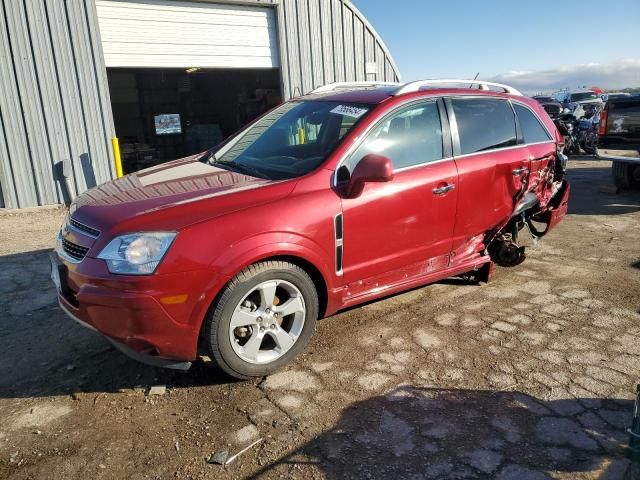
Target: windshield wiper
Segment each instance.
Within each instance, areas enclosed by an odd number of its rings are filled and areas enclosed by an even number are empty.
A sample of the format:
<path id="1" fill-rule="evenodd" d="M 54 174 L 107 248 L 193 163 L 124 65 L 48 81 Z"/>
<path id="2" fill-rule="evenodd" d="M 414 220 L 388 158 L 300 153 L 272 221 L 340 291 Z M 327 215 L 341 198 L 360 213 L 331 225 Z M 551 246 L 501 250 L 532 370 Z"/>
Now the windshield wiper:
<path id="1" fill-rule="evenodd" d="M 215 156 L 213 155 L 211 151 L 207 151 L 199 158 L 198 159 L 199 162 L 210 164 L 210 165 L 213 164 Z"/>
<path id="2" fill-rule="evenodd" d="M 211 163 L 214 165 L 219 165 L 226 166 L 239 172 L 251 176 L 266 179 L 272 179 L 261 171 L 253 167 L 242 164 L 236 162 L 224 160 L 217 160 Z"/>

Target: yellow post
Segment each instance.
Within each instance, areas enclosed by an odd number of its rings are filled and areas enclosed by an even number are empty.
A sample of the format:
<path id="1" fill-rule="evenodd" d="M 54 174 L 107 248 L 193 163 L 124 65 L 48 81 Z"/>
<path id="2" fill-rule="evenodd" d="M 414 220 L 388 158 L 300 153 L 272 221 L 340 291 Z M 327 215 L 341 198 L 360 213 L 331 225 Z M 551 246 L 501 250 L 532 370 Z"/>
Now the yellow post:
<path id="1" fill-rule="evenodd" d="M 123 172 L 121 156 L 119 142 L 118 138 L 115 136 L 111 138 L 112 142 L 113 149 L 114 155 L 114 159 L 117 179 L 123 176 Z"/>

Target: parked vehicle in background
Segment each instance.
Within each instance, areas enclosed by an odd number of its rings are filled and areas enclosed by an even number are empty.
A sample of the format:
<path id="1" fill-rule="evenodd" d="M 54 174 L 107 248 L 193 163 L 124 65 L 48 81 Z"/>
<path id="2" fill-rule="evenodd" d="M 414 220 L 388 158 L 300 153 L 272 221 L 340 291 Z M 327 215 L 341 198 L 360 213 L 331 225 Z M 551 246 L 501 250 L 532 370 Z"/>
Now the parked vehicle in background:
<path id="1" fill-rule="evenodd" d="M 617 187 L 621 189 L 640 189 L 640 97 L 627 97 L 609 100 L 601 113 L 599 123 L 597 157 L 613 161 L 612 172 Z"/>
<path id="2" fill-rule="evenodd" d="M 537 95 L 532 97 L 534 99 L 542 106 L 547 113 L 552 119 L 556 119 L 562 112 L 563 108 L 562 104 L 550 96 Z"/>
<path id="3" fill-rule="evenodd" d="M 554 122 L 559 132 L 563 136 L 562 149 L 562 153 L 565 155 L 579 154 L 580 152 L 578 138 L 578 121 L 572 113 L 564 113 L 554 120 Z"/>
<path id="4" fill-rule="evenodd" d="M 586 108 L 583 116 L 578 120 L 577 133 L 577 141 L 579 146 L 586 153 L 591 155 L 596 153 L 596 149 L 598 141 L 598 134 L 600 113 L 604 105 L 600 104 L 593 104 Z"/>
<path id="5" fill-rule="evenodd" d="M 626 92 L 611 92 L 609 93 L 605 93 L 601 95 L 603 102 L 608 102 L 606 101 L 617 99 L 630 97 L 631 95 L 630 93 Z"/>
<path id="6" fill-rule="evenodd" d="M 576 114 L 576 118 L 580 119 L 583 115 L 581 110 L 591 104 L 602 104 L 604 103 L 601 97 L 592 90 L 584 89 L 578 89 L 574 90 L 564 91 L 557 92 L 554 96 L 557 101 L 561 103 L 563 107 L 569 109 L 569 111 L 574 112 L 577 110 Z"/>
<path id="7" fill-rule="evenodd" d="M 565 176 L 566 158 L 557 152 L 562 139 L 543 107 L 511 87 L 486 82 L 451 80 L 414 82 L 404 85 L 334 84 L 288 102 L 267 113 L 216 149 L 129 175 L 89 190 L 74 201 L 61 229 L 50 264 L 60 306 L 71 318 L 104 334 L 117 348 L 139 360 L 159 366 L 186 369 L 200 355 L 210 356 L 227 374 L 241 378 L 267 375 L 288 362 L 304 349 L 313 332 L 316 319 L 355 305 L 452 276 L 465 275 L 487 282 L 494 263 L 512 267 L 525 260 L 525 250 L 517 238 L 523 228 L 537 240 L 547 234 L 566 215 L 570 188 Z"/>

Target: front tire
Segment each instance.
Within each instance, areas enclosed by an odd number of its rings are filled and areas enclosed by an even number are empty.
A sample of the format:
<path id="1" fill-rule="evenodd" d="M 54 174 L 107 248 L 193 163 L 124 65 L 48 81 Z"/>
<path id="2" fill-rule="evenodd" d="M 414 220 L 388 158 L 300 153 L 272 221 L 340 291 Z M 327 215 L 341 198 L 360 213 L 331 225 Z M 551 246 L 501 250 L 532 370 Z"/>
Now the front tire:
<path id="1" fill-rule="evenodd" d="M 266 261 L 251 265 L 235 276 L 225 287 L 205 320 L 204 337 L 210 355 L 221 369 L 233 377 L 244 379 L 269 375 L 296 357 L 307 345 L 314 331 L 319 309 L 318 293 L 312 280 L 305 270 L 294 264 L 283 261 Z"/>

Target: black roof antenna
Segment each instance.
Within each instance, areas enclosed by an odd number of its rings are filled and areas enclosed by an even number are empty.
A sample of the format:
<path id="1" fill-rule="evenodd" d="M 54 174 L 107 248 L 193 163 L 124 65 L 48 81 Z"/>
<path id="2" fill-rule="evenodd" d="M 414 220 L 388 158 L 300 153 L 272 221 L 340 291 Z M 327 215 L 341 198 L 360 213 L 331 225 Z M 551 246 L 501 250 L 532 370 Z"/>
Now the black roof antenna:
<path id="1" fill-rule="evenodd" d="M 473 79 L 474 81 L 477 80 L 478 77 L 480 72 L 477 72 L 474 78 Z M 472 84 L 473 85 L 472 83 L 469 87 L 470 88 L 472 88 Z"/>

